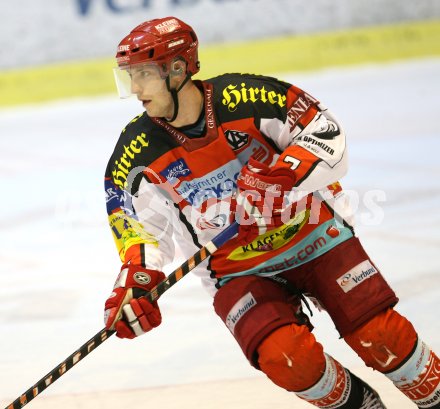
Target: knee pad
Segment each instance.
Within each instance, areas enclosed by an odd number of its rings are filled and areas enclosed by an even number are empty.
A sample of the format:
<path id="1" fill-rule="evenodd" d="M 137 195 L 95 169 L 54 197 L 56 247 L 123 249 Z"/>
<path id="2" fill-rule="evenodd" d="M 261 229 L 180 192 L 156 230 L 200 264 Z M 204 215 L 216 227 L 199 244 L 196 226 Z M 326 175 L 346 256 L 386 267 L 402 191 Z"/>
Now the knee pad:
<path id="1" fill-rule="evenodd" d="M 258 347 L 258 362 L 261 370 L 277 385 L 287 390 L 292 392 L 304 390 L 318 381 L 324 372 L 326 364 L 322 346 L 317 342 L 315 338 L 311 333 L 308 327 L 304 325 L 291 324 L 280 327 L 268 335 Z"/>
<path id="2" fill-rule="evenodd" d="M 359 356 L 368 366 L 383 373 L 390 371 L 399 366 L 411 353 L 414 348 L 417 341 L 417 334 L 410 322 L 391 308 L 380 313 L 358 328 L 345 336 L 343 337 L 347 343 Z"/>

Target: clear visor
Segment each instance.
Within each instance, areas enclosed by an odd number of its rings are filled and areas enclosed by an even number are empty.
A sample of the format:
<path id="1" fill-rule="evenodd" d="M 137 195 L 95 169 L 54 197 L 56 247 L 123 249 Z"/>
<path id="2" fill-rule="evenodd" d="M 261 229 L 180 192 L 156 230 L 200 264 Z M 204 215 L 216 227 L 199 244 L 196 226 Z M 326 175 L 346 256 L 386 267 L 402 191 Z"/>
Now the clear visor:
<path id="1" fill-rule="evenodd" d="M 163 81 L 159 67 L 155 64 L 147 63 L 132 65 L 125 68 L 115 67 L 113 71 L 117 89 L 120 98 L 127 98 L 140 92 L 146 87 L 154 87 L 159 80 Z"/>

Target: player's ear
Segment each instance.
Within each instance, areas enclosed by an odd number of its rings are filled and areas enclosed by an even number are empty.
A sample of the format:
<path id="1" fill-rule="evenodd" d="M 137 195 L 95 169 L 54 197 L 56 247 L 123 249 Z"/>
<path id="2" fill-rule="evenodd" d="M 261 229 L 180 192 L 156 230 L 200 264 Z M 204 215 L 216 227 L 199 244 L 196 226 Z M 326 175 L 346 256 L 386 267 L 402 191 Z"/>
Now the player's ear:
<path id="1" fill-rule="evenodd" d="M 171 75 L 176 76 L 182 75 L 185 73 L 186 65 L 184 61 L 180 60 L 175 60 L 171 65 Z"/>

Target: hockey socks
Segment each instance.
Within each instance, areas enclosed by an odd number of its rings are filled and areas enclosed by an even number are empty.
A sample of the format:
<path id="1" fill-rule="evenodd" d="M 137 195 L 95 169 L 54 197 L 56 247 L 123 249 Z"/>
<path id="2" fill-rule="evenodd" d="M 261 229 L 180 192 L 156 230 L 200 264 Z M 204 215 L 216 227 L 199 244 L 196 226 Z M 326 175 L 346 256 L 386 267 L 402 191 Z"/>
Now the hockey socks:
<path id="1" fill-rule="evenodd" d="M 370 386 L 347 370 L 338 362 L 325 353 L 326 361 L 326 367 L 324 373 L 318 382 L 311 387 L 305 390 L 295 393 L 301 398 L 319 408 L 328 409 L 386 409 L 386 408 L 376 392 Z"/>
<path id="2" fill-rule="evenodd" d="M 430 348 L 418 338 L 414 349 L 406 360 L 397 368 L 392 371 L 384 374 L 394 383 L 396 387 L 417 405 L 421 409 L 440 409 L 440 360 Z"/>

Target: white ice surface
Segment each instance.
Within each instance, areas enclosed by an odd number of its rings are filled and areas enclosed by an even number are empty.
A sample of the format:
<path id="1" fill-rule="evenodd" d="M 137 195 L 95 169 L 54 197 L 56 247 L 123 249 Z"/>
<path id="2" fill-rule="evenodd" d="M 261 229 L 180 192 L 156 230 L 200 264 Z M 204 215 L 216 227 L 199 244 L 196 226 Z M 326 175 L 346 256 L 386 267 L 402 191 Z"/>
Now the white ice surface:
<path id="1" fill-rule="evenodd" d="M 102 308 L 120 266 L 107 225 L 102 187 L 104 169 L 120 130 L 141 108 L 136 101 L 121 101 L 113 97 L 58 102 L 0 111 L 0 167 L 2 186 L 0 222 L 0 407 L 6 405 L 31 386 L 103 327 Z M 379 213 L 363 203 L 359 206 L 357 231 L 368 251 L 401 299 L 397 309 L 412 321 L 423 339 L 438 352 L 440 348 L 440 328 L 438 316 L 440 277 L 440 130 L 440 58 L 334 70 L 310 74 L 282 75 L 286 79 L 306 90 L 326 104 L 343 123 L 348 134 L 351 169 L 343 181 L 344 188 L 358 192 L 362 201 L 375 190 L 378 195 Z M 208 408 L 294 408 L 309 407 L 290 394 L 275 387 L 247 364 L 234 340 L 212 310 L 210 297 L 204 293 L 195 277 L 188 276 L 162 297 L 163 325 L 149 334 L 131 342 L 111 338 L 28 405 L 35 408 L 116 408 L 150 406 L 165 408 L 191 408 L 198 405 Z M 375 387 L 385 393 L 384 400 L 393 408 L 414 407 L 397 393 L 382 376 L 365 368 L 355 354 L 340 340 L 328 316 L 314 311 L 315 334 L 329 352 L 349 367 L 368 378 Z"/>

